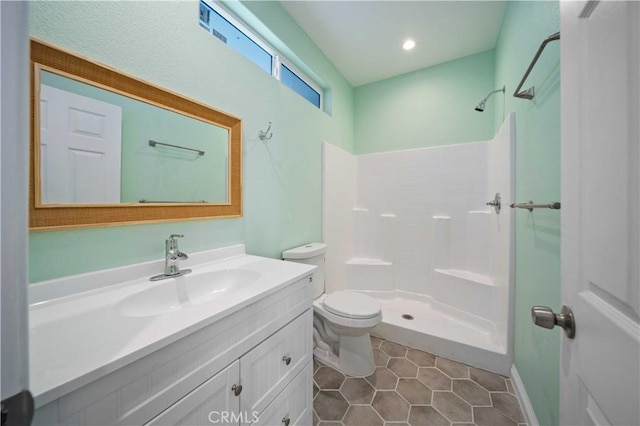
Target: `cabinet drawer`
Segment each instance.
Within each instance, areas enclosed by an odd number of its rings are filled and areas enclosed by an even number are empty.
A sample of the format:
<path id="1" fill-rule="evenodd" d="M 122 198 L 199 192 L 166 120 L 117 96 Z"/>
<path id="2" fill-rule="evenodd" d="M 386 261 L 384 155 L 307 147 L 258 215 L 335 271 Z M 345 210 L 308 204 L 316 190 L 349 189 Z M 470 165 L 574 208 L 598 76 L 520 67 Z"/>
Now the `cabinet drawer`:
<path id="1" fill-rule="evenodd" d="M 313 387 L 312 383 L 313 367 L 313 362 L 308 362 L 301 372 L 292 381 L 262 413 L 258 417 L 257 421 L 251 424 L 257 426 L 261 425 L 270 426 L 290 426 L 303 425 L 307 426 L 312 424 L 312 397 Z"/>
<path id="2" fill-rule="evenodd" d="M 238 423 L 239 413 L 239 399 L 231 390 L 233 385 L 237 383 L 239 372 L 239 360 L 235 362 L 208 380 L 179 401 L 146 424 L 146 426 L 175 425 L 189 425 L 198 426 L 216 423 Z"/>
<path id="3" fill-rule="evenodd" d="M 243 393 L 241 397 L 241 412 L 262 412 L 266 407 L 311 360 L 312 352 L 313 312 L 309 309 L 244 356 L 240 360 L 241 383 L 243 387 Z"/>

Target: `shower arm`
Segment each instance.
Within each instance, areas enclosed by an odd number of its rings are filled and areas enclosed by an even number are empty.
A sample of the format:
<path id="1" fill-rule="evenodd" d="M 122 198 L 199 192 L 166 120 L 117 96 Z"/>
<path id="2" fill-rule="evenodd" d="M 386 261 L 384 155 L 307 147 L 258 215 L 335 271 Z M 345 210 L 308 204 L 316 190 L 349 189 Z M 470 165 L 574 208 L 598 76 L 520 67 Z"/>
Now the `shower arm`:
<path id="1" fill-rule="evenodd" d="M 486 102 L 489 98 L 491 96 L 496 93 L 501 92 L 505 93 L 505 87 L 504 84 L 502 88 L 491 91 L 486 97 L 479 102 L 475 109 L 476 111 L 483 112 L 486 104 Z"/>
<path id="2" fill-rule="evenodd" d="M 497 89 L 489 93 L 481 102 L 486 102 L 490 96 L 494 94 L 494 93 L 501 92 L 505 92 L 505 88 L 503 85 L 503 88 L 499 89 Z"/>

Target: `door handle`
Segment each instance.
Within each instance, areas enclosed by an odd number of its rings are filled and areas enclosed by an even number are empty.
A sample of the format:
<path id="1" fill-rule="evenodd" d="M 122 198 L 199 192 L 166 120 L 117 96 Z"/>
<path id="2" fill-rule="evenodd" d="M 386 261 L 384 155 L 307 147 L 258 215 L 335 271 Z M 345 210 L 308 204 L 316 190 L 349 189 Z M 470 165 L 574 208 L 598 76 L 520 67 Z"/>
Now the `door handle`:
<path id="1" fill-rule="evenodd" d="M 568 306 L 563 306 L 559 314 L 553 312 L 551 308 L 543 306 L 533 306 L 531 311 L 534 324 L 544 328 L 553 329 L 556 325 L 564 329 L 566 336 L 571 339 L 575 337 L 575 319 L 572 311 Z"/>

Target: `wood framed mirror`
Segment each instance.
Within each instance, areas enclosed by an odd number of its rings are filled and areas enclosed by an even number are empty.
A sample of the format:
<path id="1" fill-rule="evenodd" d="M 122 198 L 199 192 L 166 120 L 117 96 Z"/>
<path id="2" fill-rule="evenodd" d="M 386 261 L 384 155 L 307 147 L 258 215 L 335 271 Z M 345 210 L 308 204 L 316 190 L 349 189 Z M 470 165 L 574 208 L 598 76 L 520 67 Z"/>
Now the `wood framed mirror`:
<path id="1" fill-rule="evenodd" d="M 31 230 L 49 230 L 242 216 L 242 124 L 241 119 L 86 58 L 33 38 L 31 42 L 31 125 L 29 223 Z"/>

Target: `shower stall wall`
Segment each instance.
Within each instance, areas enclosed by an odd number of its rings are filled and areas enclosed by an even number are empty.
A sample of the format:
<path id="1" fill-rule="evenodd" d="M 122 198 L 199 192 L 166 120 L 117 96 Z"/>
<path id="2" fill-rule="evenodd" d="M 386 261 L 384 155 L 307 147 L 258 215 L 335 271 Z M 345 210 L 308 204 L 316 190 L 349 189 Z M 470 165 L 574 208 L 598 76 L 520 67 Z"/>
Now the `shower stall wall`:
<path id="1" fill-rule="evenodd" d="M 513 282 L 513 211 L 507 206 L 514 198 L 513 172 L 515 137 L 515 116 L 511 114 L 491 141 L 354 156 L 325 143 L 323 150 L 323 239 L 328 243 L 326 287 L 329 291 L 346 290 L 365 292 L 379 300 L 383 311 L 383 321 L 371 334 L 502 374 L 508 375 L 512 364 Z M 499 213 L 486 203 L 494 198 L 499 192 L 504 203 Z"/>

